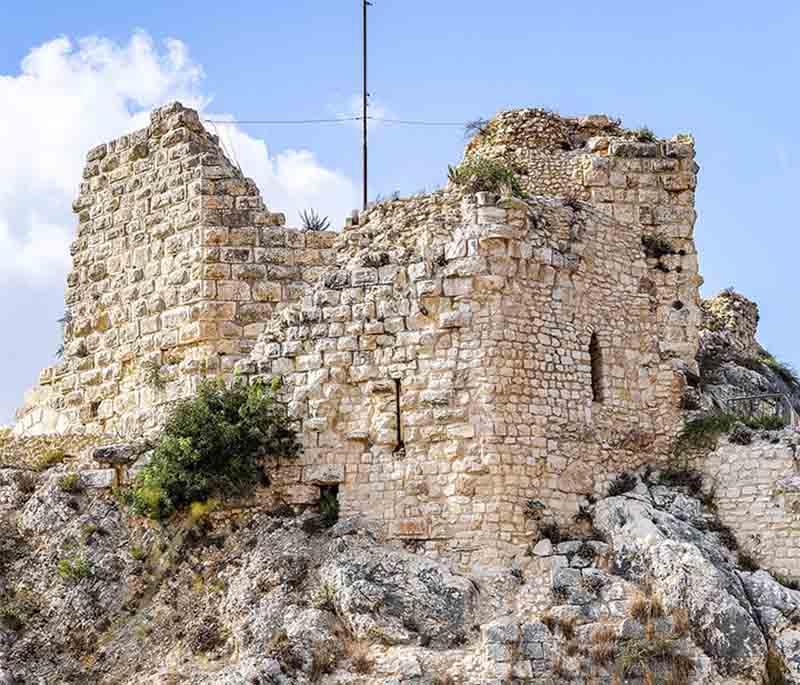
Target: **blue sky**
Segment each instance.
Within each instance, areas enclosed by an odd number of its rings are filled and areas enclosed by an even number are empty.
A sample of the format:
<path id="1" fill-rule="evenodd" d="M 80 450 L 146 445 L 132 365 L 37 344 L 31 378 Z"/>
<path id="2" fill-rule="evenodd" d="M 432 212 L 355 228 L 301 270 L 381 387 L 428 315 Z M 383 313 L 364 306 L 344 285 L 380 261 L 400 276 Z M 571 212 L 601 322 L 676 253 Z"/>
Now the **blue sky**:
<path id="1" fill-rule="evenodd" d="M 798 110 L 800 8 L 795 3 L 691 2 L 540 3 L 518 0 L 490 3 L 467 0 L 375 0 L 370 12 L 371 84 L 376 113 L 403 118 L 462 122 L 513 107 L 544 106 L 572 116 L 605 111 L 632 127 L 647 125 L 662 137 L 686 130 L 696 137 L 700 169 L 696 234 L 707 296 L 731 284 L 761 305 L 761 342 L 781 358 L 800 366 L 794 310 L 794 268 L 800 244 L 792 205 L 800 172 L 800 151 L 793 112 Z M 5 159 L 0 165 L 7 193 L 0 188 L 0 367 L 0 423 L 10 422 L 15 407 L 60 343 L 56 321 L 63 310 L 64 240 L 74 226 L 68 203 L 76 193 L 83 149 L 141 121 L 140 113 L 164 98 L 180 97 L 204 105 L 205 111 L 242 119 L 316 118 L 348 113 L 360 88 L 360 3 L 356 0 L 261 2 L 13 3 L 0 24 L 0 141 Z M 309 202 L 338 215 L 356 202 L 360 155 L 357 127 L 348 125 L 287 127 L 242 126 L 229 134 L 245 171 L 260 180 L 267 204 L 279 211 Z M 386 124 L 372 130 L 370 194 L 407 193 L 443 184 L 447 164 L 458 161 L 465 141 L 459 128 L 405 128 Z M 39 52 L 21 77 L 22 61 L 38 48 Z M 89 47 L 78 42 L 89 35 L 99 39 Z"/>

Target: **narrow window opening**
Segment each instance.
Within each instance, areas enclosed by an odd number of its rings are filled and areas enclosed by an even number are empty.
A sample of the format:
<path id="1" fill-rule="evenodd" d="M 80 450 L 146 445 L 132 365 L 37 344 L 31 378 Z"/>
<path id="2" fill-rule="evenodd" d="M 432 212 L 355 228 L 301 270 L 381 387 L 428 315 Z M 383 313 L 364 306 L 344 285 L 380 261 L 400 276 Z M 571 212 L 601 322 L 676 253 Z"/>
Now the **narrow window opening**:
<path id="1" fill-rule="evenodd" d="M 397 433 L 396 438 L 396 444 L 395 453 L 405 449 L 403 435 L 401 409 L 401 402 L 400 398 L 401 392 L 401 383 L 400 379 L 394 379 L 395 387 L 395 400 L 396 422 L 396 429 Z"/>
<path id="2" fill-rule="evenodd" d="M 319 507 L 322 524 L 326 529 L 332 526 L 339 520 L 339 511 L 340 507 L 339 500 L 339 484 L 330 484 L 320 486 L 320 494 Z"/>
<path id="3" fill-rule="evenodd" d="M 603 393 L 603 365 L 602 354 L 596 334 L 593 333 L 590 340 L 589 351 L 591 367 L 591 375 L 592 397 L 594 402 L 602 403 L 604 398 Z"/>

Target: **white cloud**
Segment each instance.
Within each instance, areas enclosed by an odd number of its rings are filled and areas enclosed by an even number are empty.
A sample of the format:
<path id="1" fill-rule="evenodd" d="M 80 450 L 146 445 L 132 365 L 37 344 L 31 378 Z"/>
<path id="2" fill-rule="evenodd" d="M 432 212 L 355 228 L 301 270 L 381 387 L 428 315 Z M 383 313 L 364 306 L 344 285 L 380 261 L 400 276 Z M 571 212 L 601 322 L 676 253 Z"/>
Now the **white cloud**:
<path id="1" fill-rule="evenodd" d="M 19 282 L 29 285 L 62 282 L 69 263 L 68 247 L 76 222 L 69 205 L 77 194 L 86 151 L 95 145 L 146 125 L 150 109 L 175 99 L 204 111 L 211 99 L 201 92 L 202 68 L 192 60 L 185 44 L 173 39 L 158 47 L 146 33 L 139 31 L 124 45 L 96 36 L 74 42 L 66 38 L 55 39 L 31 50 L 22 62 L 18 75 L 0 75 L 0 202 L 0 283 Z M 224 126 L 220 132 L 229 149 L 234 151 L 245 174 L 256 180 L 270 209 L 287 212 L 290 222 L 300 208 L 313 206 L 330 216 L 336 227 L 356 202 L 356 189 L 346 176 L 321 166 L 310 151 L 289 150 L 273 155 L 263 140 L 255 139 L 234 126 Z"/>
<path id="2" fill-rule="evenodd" d="M 357 206 L 357 191 L 352 181 L 344 174 L 322 167 L 309 150 L 288 150 L 272 155 L 265 141 L 251 137 L 235 125 L 223 124 L 207 125 L 210 130 L 218 134 L 223 148 L 229 158 L 238 163 L 244 174 L 253 179 L 257 184 L 269 210 L 286 213 L 288 226 L 298 226 L 300 210 L 313 208 L 330 218 L 331 226 L 338 230 L 343 224 L 345 216 Z M 229 120 L 231 116 L 210 114 L 205 117 L 216 121 Z"/>

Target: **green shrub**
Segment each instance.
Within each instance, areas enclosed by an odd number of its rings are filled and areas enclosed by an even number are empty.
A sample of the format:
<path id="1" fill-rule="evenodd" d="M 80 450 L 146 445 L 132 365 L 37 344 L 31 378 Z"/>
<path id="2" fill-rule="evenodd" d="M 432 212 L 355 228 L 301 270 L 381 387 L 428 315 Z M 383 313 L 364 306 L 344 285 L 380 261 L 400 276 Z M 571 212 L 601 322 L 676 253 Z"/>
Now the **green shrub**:
<path id="1" fill-rule="evenodd" d="M 513 169 L 503 160 L 492 159 L 477 155 L 464 160 L 456 167 L 448 166 L 448 178 L 453 183 L 472 193 L 484 191 L 498 193 L 509 191 L 517 195 L 523 195 L 522 188 Z"/>
<path id="2" fill-rule="evenodd" d="M 800 590 L 800 581 L 780 573 L 774 572 L 770 572 L 776 581 L 785 587 L 794 590 Z"/>
<path id="3" fill-rule="evenodd" d="M 782 429 L 786 426 L 786 422 L 781 416 L 773 415 L 763 415 L 759 416 L 742 418 L 743 423 L 750 428 L 756 430 L 778 430 Z"/>
<path id="4" fill-rule="evenodd" d="M 81 491 L 83 486 L 80 475 L 74 472 L 65 475 L 60 478 L 57 483 L 58 487 L 62 492 L 69 493 L 76 493 Z"/>
<path id="5" fill-rule="evenodd" d="M 792 366 L 775 358 L 772 354 L 766 353 L 759 355 L 758 360 L 773 371 L 777 375 L 789 386 L 800 387 L 800 377 Z"/>
<path id="6" fill-rule="evenodd" d="M 193 524 L 196 524 L 206 520 L 211 514 L 219 508 L 220 504 L 219 499 L 211 498 L 202 502 L 196 501 L 191 503 L 189 507 L 189 512 L 190 518 Z"/>
<path id="7" fill-rule="evenodd" d="M 259 477 L 258 456 L 266 453 L 288 457 L 295 456 L 300 448 L 285 407 L 274 397 L 280 385 L 276 381 L 269 385 L 259 379 L 250 384 L 237 380 L 228 387 L 220 380 L 202 382 L 195 398 L 180 401 L 173 407 L 156 446 L 152 460 L 139 474 L 128 497 L 136 512 L 157 519 L 166 517 L 182 506 L 207 500 L 212 494 L 236 492 L 253 485 Z"/>
<path id="8" fill-rule="evenodd" d="M 38 603 L 34 595 L 30 592 L 24 589 L 20 590 L 19 589 L 7 594 L 0 594 L 0 626 L 12 631 L 17 632 L 21 631 L 31 618 L 39 609 Z"/>
<path id="9" fill-rule="evenodd" d="M 79 582 L 82 579 L 91 575 L 91 564 L 85 557 L 77 554 L 73 554 L 60 560 L 57 565 L 57 571 L 60 577 L 66 582 L 74 584 Z"/>
<path id="10" fill-rule="evenodd" d="M 55 465 L 62 463 L 67 456 L 64 450 L 60 448 L 49 448 L 36 457 L 32 465 L 35 471 L 43 471 Z"/>
<path id="11" fill-rule="evenodd" d="M 714 449 L 719 436 L 730 431 L 739 419 L 736 415 L 722 412 L 706 414 L 687 421 L 676 439 L 673 450 L 676 454 L 688 449 Z"/>
<path id="12" fill-rule="evenodd" d="M 657 142 L 658 139 L 654 132 L 646 126 L 642 126 L 642 127 L 634 131 L 637 141 L 642 142 L 647 142 L 652 143 Z"/>
<path id="13" fill-rule="evenodd" d="M 131 557 L 136 561 L 142 561 L 147 558 L 148 554 L 147 550 L 143 547 L 137 545 L 133 545 L 129 551 Z"/>

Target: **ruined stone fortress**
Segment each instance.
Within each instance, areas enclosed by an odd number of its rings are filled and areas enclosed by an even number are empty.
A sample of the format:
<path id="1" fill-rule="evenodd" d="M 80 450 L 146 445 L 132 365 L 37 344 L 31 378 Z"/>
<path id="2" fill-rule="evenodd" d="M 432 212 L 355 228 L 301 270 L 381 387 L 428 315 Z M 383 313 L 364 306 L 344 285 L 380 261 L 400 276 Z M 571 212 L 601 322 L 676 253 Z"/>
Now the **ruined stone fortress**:
<path id="1" fill-rule="evenodd" d="M 380 523 L 387 537 L 405 539 L 464 564 L 513 557 L 530 539 L 529 501 L 539 502 L 559 517 L 571 517 L 588 497 L 604 489 L 611 474 L 665 457 L 679 424 L 685 370 L 694 368 L 700 312 L 698 263 L 693 238 L 696 167 L 691 137 L 650 140 L 601 115 L 569 119 L 536 108 L 500 113 L 468 145 L 464 156 L 503 159 L 517 170 L 526 198 L 466 193 L 455 184 L 429 195 L 381 202 L 349 219 L 340 233 L 287 229 L 284 216 L 267 209 L 256 187 L 227 158 L 194 111 L 173 103 L 152 113 L 150 127 L 90 150 L 75 208 L 78 224 L 66 294 L 67 317 L 63 361 L 46 369 L 18 412 L 17 435 L 74 434 L 135 437 L 156 430 L 172 400 L 190 395 L 207 376 L 281 376 L 291 412 L 300 422 L 303 456 L 278 467 L 273 486 L 289 503 L 314 502 L 323 487 L 337 487 L 342 513 L 360 513 Z"/>

